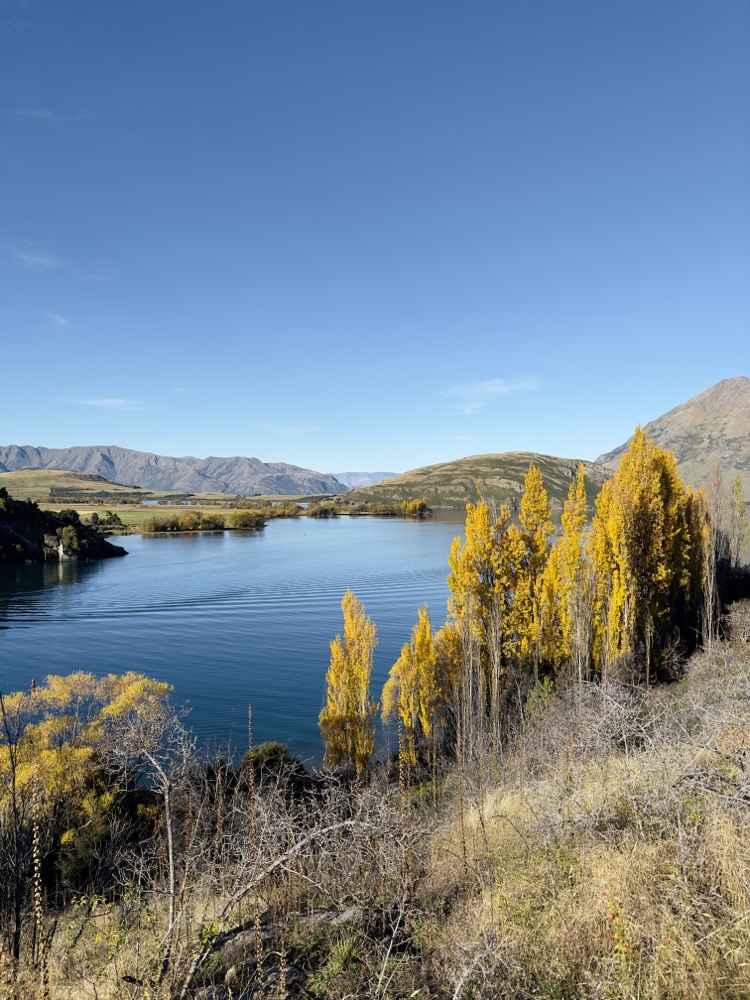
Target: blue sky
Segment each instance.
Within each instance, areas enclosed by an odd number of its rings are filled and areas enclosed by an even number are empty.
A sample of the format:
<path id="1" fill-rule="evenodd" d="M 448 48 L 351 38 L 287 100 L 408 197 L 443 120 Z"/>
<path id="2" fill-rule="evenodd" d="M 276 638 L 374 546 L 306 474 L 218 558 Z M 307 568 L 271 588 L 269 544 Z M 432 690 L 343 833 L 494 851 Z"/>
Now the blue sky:
<path id="1" fill-rule="evenodd" d="M 627 439 L 637 422 L 646 423 L 725 377 L 750 374 L 750 7 L 746 0 L 239 0 L 0 1 L 0 444 L 71 445 L 112 444 L 171 455 L 249 455 L 325 471 L 404 470 L 472 454 L 520 449 L 590 460 Z"/>

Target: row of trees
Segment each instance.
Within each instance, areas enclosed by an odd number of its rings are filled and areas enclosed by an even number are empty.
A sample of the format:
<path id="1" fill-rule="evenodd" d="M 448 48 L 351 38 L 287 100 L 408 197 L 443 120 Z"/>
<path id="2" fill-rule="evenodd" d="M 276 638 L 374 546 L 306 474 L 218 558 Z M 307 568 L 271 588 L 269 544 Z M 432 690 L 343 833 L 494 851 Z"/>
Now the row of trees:
<path id="1" fill-rule="evenodd" d="M 429 515 L 430 509 L 424 499 L 414 499 L 398 505 L 382 505 L 372 504 L 349 508 L 328 502 L 312 503 L 306 509 L 294 502 L 290 501 L 274 505 L 251 501 L 225 515 L 205 508 L 193 507 L 178 513 L 159 515 L 146 519 L 143 523 L 142 530 L 149 533 L 231 529 L 241 528 L 262 529 L 267 521 L 278 518 L 297 518 L 303 515 L 316 519 L 335 517 L 342 513 L 355 514 L 367 513 L 377 516 L 401 516 L 421 519 Z M 102 526 L 121 524 L 118 515 L 109 511 L 103 520 L 95 513 L 91 515 L 90 524 Z M 118 518 L 114 522 L 111 517 Z"/>
<path id="2" fill-rule="evenodd" d="M 647 684 L 672 675 L 676 661 L 701 638 L 710 643 L 718 634 L 723 584 L 738 566 L 747 524 L 740 481 L 736 482 L 729 497 L 717 474 L 707 489 L 691 490 L 680 478 L 674 458 L 638 428 L 618 470 L 596 496 L 594 517 L 589 525 L 583 465 L 569 487 L 558 531 L 552 522 L 550 504 L 539 469 L 530 465 L 516 522 L 507 504 L 494 511 L 486 502 L 467 505 L 465 539 L 455 538 L 448 557 L 450 594 L 446 624 L 434 633 L 425 607 L 382 692 L 383 721 L 399 720 L 404 757 L 413 764 L 419 751 L 434 752 L 436 737 L 451 730 L 454 737 L 472 732 L 500 740 L 504 709 L 511 694 L 526 691 L 534 684 L 573 677 L 580 681 L 615 675 Z M 373 748 L 376 705 L 369 686 L 376 628 L 350 590 L 343 601 L 344 633 L 333 641 L 327 703 L 319 719 L 328 761 L 333 765 L 351 762 L 362 775 Z"/>
<path id="3" fill-rule="evenodd" d="M 239 529 L 262 529 L 265 525 L 264 515 L 248 510 L 234 510 L 227 516 L 211 511 L 192 509 L 178 514 L 156 516 L 143 520 L 142 529 L 145 533 L 176 532 L 186 532 L 202 530 L 222 530 L 226 528 Z"/>

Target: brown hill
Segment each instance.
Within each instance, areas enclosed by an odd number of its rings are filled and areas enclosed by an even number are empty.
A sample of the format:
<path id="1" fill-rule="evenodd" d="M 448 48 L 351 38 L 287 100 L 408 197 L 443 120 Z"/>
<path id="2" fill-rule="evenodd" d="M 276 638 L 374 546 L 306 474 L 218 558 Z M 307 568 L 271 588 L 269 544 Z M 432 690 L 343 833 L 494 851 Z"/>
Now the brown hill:
<path id="1" fill-rule="evenodd" d="M 432 508 L 463 509 L 467 502 L 477 502 L 480 487 L 485 498 L 516 507 L 523 491 L 524 480 L 531 463 L 539 467 L 553 508 L 560 510 L 579 461 L 526 452 L 508 452 L 499 454 L 474 455 L 448 462 L 418 468 L 371 486 L 355 490 L 347 495 L 347 500 L 391 504 L 396 504 L 409 499 L 424 498 Z M 606 467 L 589 462 L 584 462 L 587 493 L 590 503 L 598 492 L 602 483 L 612 474 Z"/>
<path id="2" fill-rule="evenodd" d="M 719 465 L 727 483 L 733 481 L 738 473 L 742 478 L 746 499 L 750 494 L 750 378 L 740 376 L 721 381 L 707 390 L 645 425 L 646 432 L 662 447 L 671 450 L 675 455 L 680 473 L 685 481 L 694 485 L 706 483 L 713 469 Z M 596 462 L 611 469 L 616 469 L 622 456 L 630 444 L 629 440 L 612 451 L 599 457 Z"/>
<path id="3" fill-rule="evenodd" d="M 272 495 L 333 494 L 346 492 L 346 487 L 331 476 L 284 463 L 265 463 L 256 458 L 243 456 L 198 458 L 166 456 L 113 446 L 92 446 L 52 449 L 43 447 L 10 445 L 0 447 L 0 472 L 13 472 L 28 468 L 59 470 L 98 475 L 109 481 L 153 490 L 195 493 L 263 494 Z"/>

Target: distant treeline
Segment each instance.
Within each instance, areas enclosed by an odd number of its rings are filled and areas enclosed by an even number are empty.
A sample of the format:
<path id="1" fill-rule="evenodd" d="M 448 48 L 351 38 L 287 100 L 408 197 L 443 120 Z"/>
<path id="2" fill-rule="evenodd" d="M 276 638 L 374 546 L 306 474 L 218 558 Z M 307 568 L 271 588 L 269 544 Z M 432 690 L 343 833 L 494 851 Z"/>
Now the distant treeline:
<path id="1" fill-rule="evenodd" d="M 306 507 L 290 501 L 273 505 L 259 501 L 243 499 L 239 507 L 225 515 L 217 511 L 193 507 L 181 512 L 155 516 L 144 520 L 141 530 L 146 533 L 171 532 L 184 532 L 206 530 L 243 529 L 261 530 L 269 520 L 305 516 L 318 519 L 336 517 L 340 515 L 356 516 L 365 515 L 385 517 L 404 516 L 423 518 L 432 512 L 423 499 L 416 499 L 396 505 L 380 504 L 366 504 L 348 505 L 344 503 L 324 502 L 310 504 Z"/>

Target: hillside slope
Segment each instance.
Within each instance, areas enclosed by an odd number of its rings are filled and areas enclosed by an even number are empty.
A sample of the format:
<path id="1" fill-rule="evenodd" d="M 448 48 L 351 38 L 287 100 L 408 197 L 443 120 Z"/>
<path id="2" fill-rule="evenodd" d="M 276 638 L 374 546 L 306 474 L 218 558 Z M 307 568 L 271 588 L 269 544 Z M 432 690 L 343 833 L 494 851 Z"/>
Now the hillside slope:
<path id="1" fill-rule="evenodd" d="M 467 502 L 476 502 L 480 490 L 486 499 L 507 503 L 515 509 L 523 491 L 524 480 L 531 463 L 540 467 L 553 509 L 561 509 L 571 480 L 578 466 L 578 460 L 561 458 L 527 452 L 506 452 L 508 453 L 476 455 L 415 469 L 372 486 L 352 491 L 347 500 L 393 504 L 418 497 L 426 499 L 430 507 L 462 509 Z M 606 467 L 589 462 L 584 462 L 587 493 L 590 502 L 611 473 Z"/>
<path id="2" fill-rule="evenodd" d="M 746 497 L 750 495 L 750 378 L 741 376 L 724 380 L 645 425 L 646 432 L 658 444 L 674 453 L 678 463 L 679 472 L 685 481 L 693 485 L 705 483 L 716 464 L 721 468 L 726 481 L 733 481 L 737 474 L 741 476 Z M 597 463 L 615 470 L 622 456 L 630 444 L 630 439 L 613 450 L 599 457 Z"/>
<path id="3" fill-rule="evenodd" d="M 0 472 L 11 472 L 26 468 L 54 469 L 98 475 L 111 482 L 150 489 L 193 493 L 262 494 L 335 494 L 346 492 L 346 487 L 331 476 L 285 463 L 265 463 L 256 458 L 243 456 L 198 458 L 190 457 L 177 458 L 112 446 L 92 446 L 52 449 L 41 447 L 9 445 L 0 447 Z"/>

